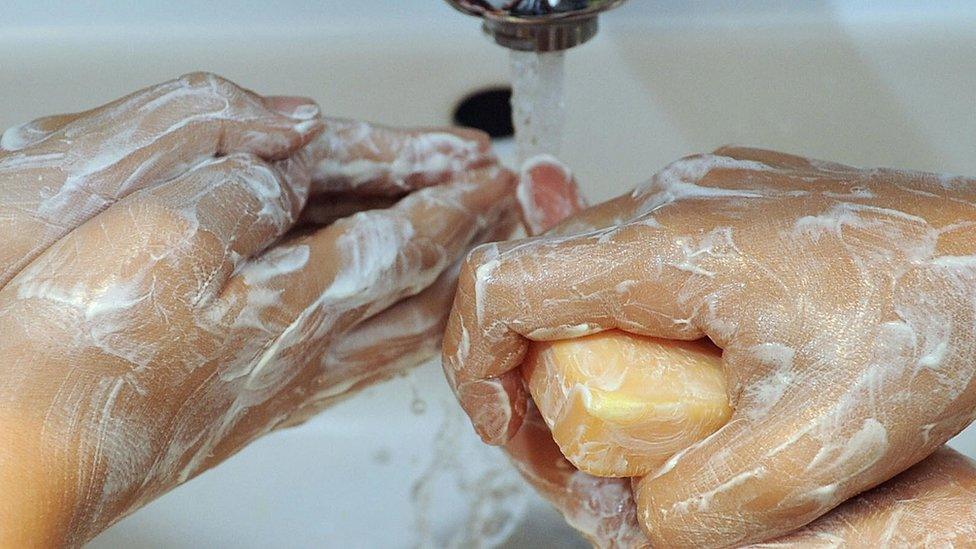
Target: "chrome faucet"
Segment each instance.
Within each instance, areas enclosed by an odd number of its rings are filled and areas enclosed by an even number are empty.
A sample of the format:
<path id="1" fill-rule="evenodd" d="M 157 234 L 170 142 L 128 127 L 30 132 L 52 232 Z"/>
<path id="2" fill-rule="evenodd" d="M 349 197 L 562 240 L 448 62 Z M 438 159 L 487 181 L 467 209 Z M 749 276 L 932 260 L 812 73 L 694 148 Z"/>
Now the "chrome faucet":
<path id="1" fill-rule="evenodd" d="M 467 14 L 483 18 L 483 30 L 500 45 L 517 51 L 551 52 L 565 50 L 584 43 L 596 35 L 598 28 L 598 14 L 622 4 L 625 0 L 445 0 L 454 7 Z"/>

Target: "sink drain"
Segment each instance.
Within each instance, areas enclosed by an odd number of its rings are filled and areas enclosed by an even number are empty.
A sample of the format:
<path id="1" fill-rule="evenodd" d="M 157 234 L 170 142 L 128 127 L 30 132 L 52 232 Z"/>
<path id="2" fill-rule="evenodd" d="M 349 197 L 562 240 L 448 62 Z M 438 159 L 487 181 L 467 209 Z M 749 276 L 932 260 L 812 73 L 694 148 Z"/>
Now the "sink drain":
<path id="1" fill-rule="evenodd" d="M 455 124 L 481 130 L 487 133 L 493 138 L 511 137 L 515 134 L 512 122 L 512 110 L 510 102 L 512 92 L 510 87 L 498 87 L 478 91 L 467 96 L 458 104 L 454 111 L 453 118 Z"/>

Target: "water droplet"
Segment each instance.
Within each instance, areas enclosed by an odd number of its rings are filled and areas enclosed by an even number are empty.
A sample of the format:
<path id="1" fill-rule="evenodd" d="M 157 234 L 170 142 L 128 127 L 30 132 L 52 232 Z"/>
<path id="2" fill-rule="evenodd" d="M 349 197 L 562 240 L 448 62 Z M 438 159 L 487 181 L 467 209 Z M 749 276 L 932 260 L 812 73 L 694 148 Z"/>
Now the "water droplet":
<path id="1" fill-rule="evenodd" d="M 411 411 L 416 415 L 422 415 L 426 412 L 427 408 L 427 402 L 417 396 L 416 395 L 411 404 Z"/>
<path id="2" fill-rule="evenodd" d="M 384 465 L 390 463 L 392 455 L 390 449 L 386 448 L 379 448 L 373 455 L 373 460 L 378 464 Z"/>
<path id="3" fill-rule="evenodd" d="M 410 405 L 411 411 L 416 415 L 423 415 L 427 409 L 427 403 L 423 399 L 415 383 L 411 382 L 410 384 L 410 388 L 412 395 L 412 401 Z"/>

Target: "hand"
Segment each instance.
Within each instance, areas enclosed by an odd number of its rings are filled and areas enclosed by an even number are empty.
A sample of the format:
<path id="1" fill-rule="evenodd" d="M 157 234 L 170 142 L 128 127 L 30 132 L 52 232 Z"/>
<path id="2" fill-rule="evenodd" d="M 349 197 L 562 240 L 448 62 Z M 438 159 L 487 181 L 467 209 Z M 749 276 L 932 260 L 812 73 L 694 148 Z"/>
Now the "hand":
<path id="1" fill-rule="evenodd" d="M 670 339 L 710 338 L 722 348 L 734 412 L 732 420 L 715 434 L 672 459 L 662 470 L 636 483 L 637 517 L 654 546 L 726 546 L 767 540 L 807 524 L 850 497 L 880 483 L 923 459 L 972 420 L 976 404 L 976 337 L 976 193 L 972 180 L 889 170 L 863 170 L 766 151 L 730 148 L 677 161 L 630 194 L 586 210 L 539 239 L 481 246 L 466 260 L 445 339 L 444 366 L 449 379 L 481 436 L 490 443 L 503 444 L 517 434 L 526 410 L 526 396 L 517 368 L 531 339 L 557 339 L 613 328 Z"/>
<path id="2" fill-rule="evenodd" d="M 950 547 L 966 545 L 976 536 L 976 464 L 949 448 L 944 447 L 905 472 L 875 488 L 850 499 L 805 527 L 771 541 L 747 546 L 751 548 L 894 547 Z M 576 470 L 559 452 L 538 412 L 530 404 L 522 428 L 506 446 L 506 451 L 525 479 L 564 516 L 568 522 L 597 547 L 634 549 L 652 547 L 637 522 L 637 510 L 628 479 L 598 478 Z"/>
<path id="3" fill-rule="evenodd" d="M 568 524 L 596 547 L 604 549 L 628 549 L 649 548 L 650 544 L 640 527 L 630 479 L 596 477 L 578 470 L 562 455 L 540 413 L 530 401 L 521 428 L 505 446 L 505 451 L 524 479 L 560 512 Z"/>
<path id="4" fill-rule="evenodd" d="M 453 293 L 458 261 L 475 244 L 507 237 L 514 225 L 511 175 L 495 165 L 484 136 L 470 132 L 398 131 L 345 120 L 322 120 L 314 103 L 302 98 L 261 97 L 210 74 L 194 74 L 144 90 L 92 111 L 42 119 L 3 134 L 0 161 L 0 494 L 0 545 L 80 544 L 130 511 L 235 453 L 251 440 L 277 427 L 293 424 L 357 388 L 424 358 L 436 349 Z"/>
<path id="5" fill-rule="evenodd" d="M 971 545 L 976 534 L 976 463 L 947 447 L 943 447 L 915 466 L 878 487 L 852 498 L 824 516 L 801 529 L 776 540 L 754 546 L 758 548 L 788 547 L 795 548 L 838 546 L 873 548 L 880 547 L 958 547 Z"/>

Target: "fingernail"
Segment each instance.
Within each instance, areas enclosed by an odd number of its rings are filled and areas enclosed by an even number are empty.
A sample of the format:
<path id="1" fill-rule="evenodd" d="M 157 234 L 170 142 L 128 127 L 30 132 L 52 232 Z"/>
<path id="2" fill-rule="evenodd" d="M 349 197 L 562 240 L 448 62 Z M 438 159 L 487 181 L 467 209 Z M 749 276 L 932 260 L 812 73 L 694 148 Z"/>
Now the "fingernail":
<path id="1" fill-rule="evenodd" d="M 320 110 L 316 103 L 310 99 L 302 97 L 277 96 L 275 97 L 267 97 L 265 101 L 269 108 L 280 114 L 293 119 L 302 121 L 309 120 L 319 117 Z"/>
<path id="2" fill-rule="evenodd" d="M 312 103 L 308 103 L 296 107 L 288 116 L 300 120 L 310 120 L 319 116 L 320 110 L 318 106 Z"/>
<path id="3" fill-rule="evenodd" d="M 294 127 L 295 131 L 302 135 L 306 135 L 314 132 L 318 130 L 323 127 L 323 121 L 316 119 L 310 119 L 297 123 Z"/>

